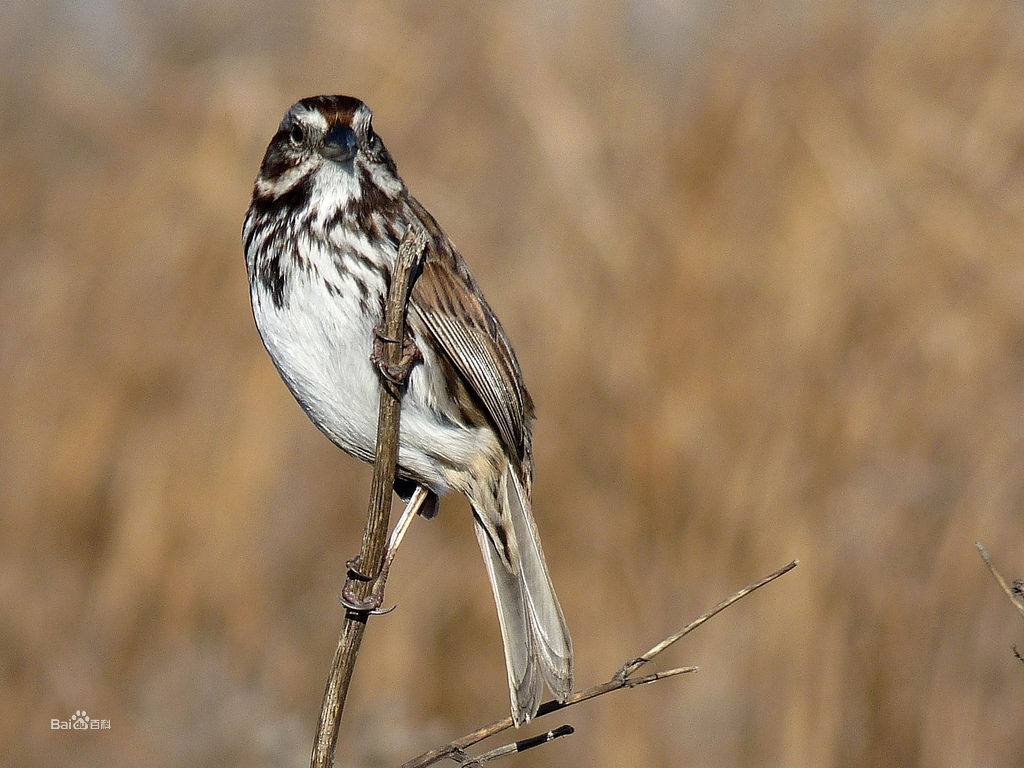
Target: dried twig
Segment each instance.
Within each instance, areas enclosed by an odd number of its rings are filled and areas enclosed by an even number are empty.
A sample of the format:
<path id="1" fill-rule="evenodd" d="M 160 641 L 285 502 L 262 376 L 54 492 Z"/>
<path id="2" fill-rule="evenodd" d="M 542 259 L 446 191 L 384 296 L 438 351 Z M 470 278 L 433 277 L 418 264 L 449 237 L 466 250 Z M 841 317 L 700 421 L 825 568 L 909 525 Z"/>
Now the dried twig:
<path id="1" fill-rule="evenodd" d="M 371 593 L 381 597 L 382 589 L 374 590 L 384 557 L 397 457 L 401 401 L 403 386 L 382 376 L 374 470 L 366 525 L 360 553 L 350 564 L 350 578 L 344 589 L 350 605 L 368 603 Z M 333 764 L 340 722 L 357 655 L 370 610 L 346 609 L 343 625 L 331 666 L 311 758 L 311 768 L 330 768 Z M 397 369 L 401 363 L 405 330 L 405 310 L 413 278 L 426 246 L 426 236 L 423 231 L 410 229 L 401 243 L 391 279 L 382 338 L 395 341 L 384 345 L 384 365 Z"/>
<path id="2" fill-rule="evenodd" d="M 1015 581 L 1013 587 L 1009 586 L 1001 574 L 996 568 L 987 550 L 979 541 L 975 543 L 981 557 L 997 582 L 1007 596 L 1023 617 L 1024 615 L 1024 589 L 1019 581 Z"/>
<path id="3" fill-rule="evenodd" d="M 539 735 L 516 741 L 474 757 L 470 756 L 460 749 L 447 756 L 456 762 L 463 768 L 478 768 L 486 763 L 503 756 L 519 753 L 573 733 L 574 729 L 568 725 L 563 725 L 557 728 Z"/>
<path id="4" fill-rule="evenodd" d="M 541 705 L 537 714 L 538 718 L 610 692 L 652 683 L 666 678 L 697 671 L 697 667 L 680 667 L 635 677 L 634 673 L 680 639 L 735 602 L 759 588 L 780 577 L 797 566 L 799 561 L 795 560 L 766 577 L 743 588 L 682 629 L 668 637 L 643 654 L 625 663 L 609 681 L 571 694 L 564 703 L 550 700 Z M 464 766 L 472 766 L 482 761 L 485 757 L 489 760 L 502 755 L 523 751 L 515 745 L 536 741 L 530 747 L 551 740 L 548 735 L 563 730 L 566 726 L 533 739 L 527 739 L 489 752 L 474 759 L 468 756 L 465 751 L 469 747 L 512 727 L 513 722 L 510 716 L 477 729 L 453 741 L 435 748 L 403 764 L 402 768 L 423 768 L 449 758 Z"/>

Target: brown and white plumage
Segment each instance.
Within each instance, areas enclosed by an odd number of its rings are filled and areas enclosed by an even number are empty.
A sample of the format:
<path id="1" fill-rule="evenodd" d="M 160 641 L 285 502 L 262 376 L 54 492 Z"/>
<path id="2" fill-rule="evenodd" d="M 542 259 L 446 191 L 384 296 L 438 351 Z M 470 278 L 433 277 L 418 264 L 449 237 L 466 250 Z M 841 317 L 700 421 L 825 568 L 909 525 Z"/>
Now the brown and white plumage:
<path id="1" fill-rule="evenodd" d="M 534 408 L 510 342 L 459 253 L 431 215 L 407 191 L 386 148 L 372 129 L 370 110 L 359 100 L 340 95 L 302 99 L 287 112 L 264 157 L 243 231 L 254 315 L 262 338 L 283 379 L 315 424 L 339 447 L 365 461 L 372 461 L 376 431 L 378 377 L 371 360 L 373 330 L 383 320 L 383 303 L 399 244 L 410 224 L 422 227 L 432 242 L 409 301 L 408 332 L 423 361 L 412 369 L 402 405 L 398 477 L 441 495 L 453 490 L 467 495 L 473 508 L 477 535 L 494 592 L 504 642 L 514 720 L 522 724 L 536 713 L 544 682 L 561 701 L 572 689 L 572 644 L 550 579 L 532 513 L 532 431 Z"/>

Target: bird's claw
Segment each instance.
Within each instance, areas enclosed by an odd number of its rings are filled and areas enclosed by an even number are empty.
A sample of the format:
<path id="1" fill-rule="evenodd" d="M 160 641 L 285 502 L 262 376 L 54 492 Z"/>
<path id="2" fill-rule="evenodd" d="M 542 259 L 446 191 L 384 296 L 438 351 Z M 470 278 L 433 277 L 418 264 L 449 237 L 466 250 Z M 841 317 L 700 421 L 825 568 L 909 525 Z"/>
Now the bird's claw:
<path id="1" fill-rule="evenodd" d="M 375 588 L 366 599 L 360 598 L 354 594 L 351 582 L 347 582 L 343 588 L 340 600 L 343 606 L 350 611 L 372 615 L 384 615 L 394 611 L 397 605 L 386 608 L 381 608 L 382 596 Z"/>
<path id="2" fill-rule="evenodd" d="M 393 611 L 397 606 L 382 609 L 384 589 L 389 569 L 385 568 L 375 578 L 359 570 L 359 556 L 347 560 L 348 578 L 342 590 L 340 598 L 341 603 L 348 609 L 355 612 L 373 615 L 384 615 Z M 355 582 L 367 582 L 374 581 L 370 593 L 364 597 L 359 596 L 356 592 Z"/>
<path id="3" fill-rule="evenodd" d="M 374 331 L 373 350 L 370 357 L 372 363 L 384 379 L 393 385 L 399 387 L 404 386 L 413 367 L 424 359 L 415 343 L 406 335 L 401 341 L 387 336 L 381 326 L 375 326 Z M 386 344 L 402 344 L 400 360 L 392 365 L 387 362 Z"/>

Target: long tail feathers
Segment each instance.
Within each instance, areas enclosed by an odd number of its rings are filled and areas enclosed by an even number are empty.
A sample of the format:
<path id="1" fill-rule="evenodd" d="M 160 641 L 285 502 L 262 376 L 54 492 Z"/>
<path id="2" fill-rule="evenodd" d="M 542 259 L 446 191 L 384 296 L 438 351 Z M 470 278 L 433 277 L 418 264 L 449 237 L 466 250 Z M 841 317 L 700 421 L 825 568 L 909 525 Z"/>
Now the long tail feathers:
<path id="1" fill-rule="evenodd" d="M 514 471 L 509 468 L 503 509 L 485 521 L 480 516 L 484 510 L 478 510 L 475 528 L 494 593 L 504 645 L 512 703 L 512 714 L 517 725 L 528 722 L 536 712 L 542 696 L 542 683 L 546 683 L 558 700 L 564 701 L 572 690 L 573 678 L 572 644 L 564 618 L 549 575 L 528 498 Z M 502 531 L 510 545 L 499 550 L 494 538 L 495 531 Z M 508 563 L 501 552 L 512 553 L 513 561 Z M 512 531 L 504 530 L 510 522 Z"/>

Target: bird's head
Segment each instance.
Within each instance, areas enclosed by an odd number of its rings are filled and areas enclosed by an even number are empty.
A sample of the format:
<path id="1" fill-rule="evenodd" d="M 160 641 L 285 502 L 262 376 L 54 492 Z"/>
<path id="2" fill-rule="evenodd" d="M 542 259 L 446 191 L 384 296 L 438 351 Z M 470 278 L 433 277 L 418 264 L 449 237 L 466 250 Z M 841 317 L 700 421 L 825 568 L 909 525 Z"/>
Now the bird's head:
<path id="1" fill-rule="evenodd" d="M 304 98 L 288 110 L 268 146 L 256 181 L 254 196 L 265 199 L 276 199 L 288 193 L 334 197 L 339 204 L 359 196 L 361 187 L 370 182 L 386 194 L 400 194 L 402 184 L 391 156 L 372 126 L 372 112 L 362 101 L 351 97 L 338 95 Z"/>

